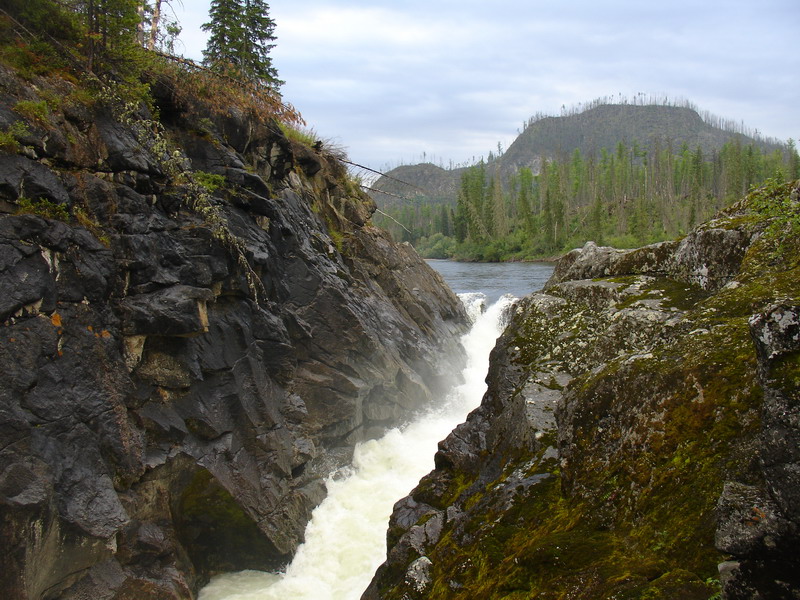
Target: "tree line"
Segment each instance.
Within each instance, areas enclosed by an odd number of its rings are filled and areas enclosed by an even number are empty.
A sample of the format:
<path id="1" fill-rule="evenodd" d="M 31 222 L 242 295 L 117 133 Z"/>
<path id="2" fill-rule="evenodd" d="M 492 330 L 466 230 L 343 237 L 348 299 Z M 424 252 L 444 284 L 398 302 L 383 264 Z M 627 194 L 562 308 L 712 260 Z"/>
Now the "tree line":
<path id="1" fill-rule="evenodd" d="M 386 211 L 387 215 L 375 219 L 398 239 L 411 242 L 425 257 L 484 261 L 525 260 L 552 256 L 590 240 L 619 247 L 631 247 L 677 237 L 743 196 L 752 187 L 768 179 L 789 180 L 800 178 L 800 159 L 792 139 L 780 150 L 766 151 L 752 143 L 744 145 L 738 135 L 713 153 L 687 147 L 673 148 L 668 140 L 656 141 L 647 147 L 618 143 L 614 149 L 602 149 L 598 155 L 585 156 L 577 149 L 571 155 L 542 160 L 536 172 L 525 166 L 506 179 L 482 161 L 463 172 L 455 201 L 421 196 Z"/>

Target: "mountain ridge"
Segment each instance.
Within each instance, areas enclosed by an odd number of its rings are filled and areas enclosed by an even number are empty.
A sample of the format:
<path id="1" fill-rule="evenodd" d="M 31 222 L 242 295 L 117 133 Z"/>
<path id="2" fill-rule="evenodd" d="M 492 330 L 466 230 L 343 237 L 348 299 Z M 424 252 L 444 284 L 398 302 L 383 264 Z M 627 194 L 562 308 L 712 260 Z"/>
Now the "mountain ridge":
<path id="1" fill-rule="evenodd" d="M 703 153 L 709 155 L 737 137 L 746 145 L 751 143 L 761 148 L 771 150 L 783 147 L 778 141 L 753 135 L 744 127 L 739 128 L 719 119 L 702 116 L 694 107 L 657 104 L 601 103 L 579 112 L 557 116 L 541 116 L 531 121 L 500 157 L 491 153 L 485 162 L 490 171 L 506 178 L 522 167 L 531 168 L 534 174 L 538 173 L 543 159 L 566 158 L 578 149 L 584 157 L 599 156 L 603 148 L 611 152 L 620 141 L 627 145 L 637 144 L 645 148 L 665 147 L 670 146 L 677 152 L 684 144 L 692 151 L 699 147 Z M 373 184 L 372 196 L 381 208 L 398 203 L 398 198 L 412 198 L 420 195 L 418 187 L 428 192 L 426 198 L 455 200 L 461 176 L 469 167 L 446 169 L 427 162 L 413 165 L 402 165 L 391 170 Z"/>

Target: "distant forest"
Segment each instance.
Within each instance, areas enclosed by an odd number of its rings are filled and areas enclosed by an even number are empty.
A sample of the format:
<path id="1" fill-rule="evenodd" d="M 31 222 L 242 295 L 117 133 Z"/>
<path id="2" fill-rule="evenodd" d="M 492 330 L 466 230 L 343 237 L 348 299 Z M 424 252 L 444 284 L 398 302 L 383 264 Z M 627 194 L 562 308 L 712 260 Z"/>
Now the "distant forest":
<path id="1" fill-rule="evenodd" d="M 456 200 L 419 196 L 388 206 L 374 218 L 377 224 L 389 230 L 396 239 L 411 242 L 424 257 L 480 261 L 530 260 L 552 256 L 590 241 L 625 248 L 678 237 L 741 197 L 751 188 L 773 178 L 780 181 L 800 178 L 800 157 L 793 141 L 771 150 L 734 136 L 718 150 L 704 152 L 700 146 L 674 148 L 669 141 L 654 141 L 646 147 L 622 143 L 593 155 L 583 155 L 578 148 L 570 155 L 542 161 L 537 175 L 528 166 L 503 174 L 491 163 L 481 162 L 462 171 Z"/>

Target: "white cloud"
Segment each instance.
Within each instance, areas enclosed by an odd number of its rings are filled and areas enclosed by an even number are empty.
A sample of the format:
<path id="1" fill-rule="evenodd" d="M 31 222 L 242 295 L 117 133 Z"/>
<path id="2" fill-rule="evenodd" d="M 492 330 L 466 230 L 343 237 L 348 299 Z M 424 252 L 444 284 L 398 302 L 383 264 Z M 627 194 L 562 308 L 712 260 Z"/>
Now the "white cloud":
<path id="1" fill-rule="evenodd" d="M 332 6 L 313 7 L 310 11 L 290 15 L 280 23 L 281 39 L 302 50 L 304 45 L 310 48 L 328 47 L 340 51 L 378 47 L 382 53 L 400 50 L 410 50 L 432 43 L 442 31 L 433 23 L 418 21 L 399 11 L 379 7 L 359 9 L 353 8 L 336 8 Z"/>
<path id="2" fill-rule="evenodd" d="M 570 106 L 620 92 L 631 97 L 638 92 L 687 98 L 706 110 L 782 139 L 800 137 L 800 81 L 800 60 L 792 45 L 800 19 L 800 4 L 795 0 L 712 0 L 701 3 L 691 0 L 651 3 L 634 0 L 513 1 L 443 0 L 370 1 L 362 0 L 273 0 L 270 4 L 278 38 L 272 59 L 285 83 L 284 95 L 321 135 L 338 139 L 356 162 L 377 166 L 432 155 L 459 163 L 495 150 L 499 140 L 507 147 L 524 120 L 539 111 L 557 114 L 562 105 Z M 204 37 L 193 32 L 187 17 L 182 18 L 187 55 L 199 57 Z M 183 0 L 195 28 L 206 19 L 206 0 Z"/>

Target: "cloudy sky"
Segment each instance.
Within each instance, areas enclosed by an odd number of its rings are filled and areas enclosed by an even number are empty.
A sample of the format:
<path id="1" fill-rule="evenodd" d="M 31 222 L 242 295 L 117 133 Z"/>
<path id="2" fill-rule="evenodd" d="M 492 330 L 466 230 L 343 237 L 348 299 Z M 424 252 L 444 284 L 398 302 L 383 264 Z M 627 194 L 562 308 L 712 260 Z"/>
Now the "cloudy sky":
<path id="1" fill-rule="evenodd" d="M 799 0 L 666 0 L 658 3 L 645 0 L 307 0 L 272 0 L 269 4 L 278 39 L 271 57 L 283 81 L 283 98 L 298 108 L 317 135 L 346 149 L 352 161 L 380 169 L 427 160 L 446 165 L 470 162 L 512 142 L 527 119 L 537 112 L 552 114 L 602 96 L 664 95 L 691 100 L 700 108 L 782 140 L 800 138 L 800 53 L 797 48 L 800 14 Z M 201 59 L 206 37 L 199 27 L 207 18 L 209 0 L 182 0 L 183 8 L 175 6 L 183 29 L 179 53 Z"/>

